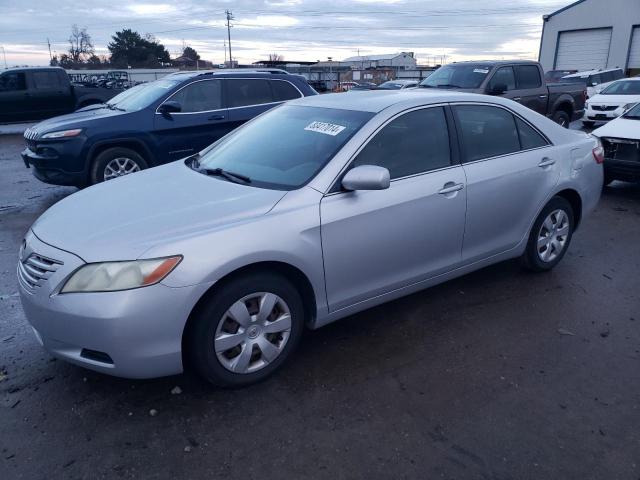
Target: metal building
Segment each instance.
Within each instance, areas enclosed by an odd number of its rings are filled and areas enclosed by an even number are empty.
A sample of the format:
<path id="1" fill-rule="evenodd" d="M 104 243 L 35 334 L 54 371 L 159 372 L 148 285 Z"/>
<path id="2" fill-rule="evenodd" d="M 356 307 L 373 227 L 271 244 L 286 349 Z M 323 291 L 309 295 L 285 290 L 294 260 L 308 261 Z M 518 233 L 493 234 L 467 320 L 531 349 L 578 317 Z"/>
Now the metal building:
<path id="1" fill-rule="evenodd" d="M 359 56 L 350 57 L 342 60 L 342 63 L 350 65 L 353 68 L 357 68 L 362 70 L 370 68 L 389 67 L 397 69 L 415 69 L 417 63 L 413 52 L 399 52 L 401 53 L 379 55 Z"/>
<path id="2" fill-rule="evenodd" d="M 613 68 L 621 68 L 631 75 L 640 74 L 640 0 L 580 0 L 543 17 L 543 28 L 539 54 L 539 60 L 545 70 L 583 70 Z"/>

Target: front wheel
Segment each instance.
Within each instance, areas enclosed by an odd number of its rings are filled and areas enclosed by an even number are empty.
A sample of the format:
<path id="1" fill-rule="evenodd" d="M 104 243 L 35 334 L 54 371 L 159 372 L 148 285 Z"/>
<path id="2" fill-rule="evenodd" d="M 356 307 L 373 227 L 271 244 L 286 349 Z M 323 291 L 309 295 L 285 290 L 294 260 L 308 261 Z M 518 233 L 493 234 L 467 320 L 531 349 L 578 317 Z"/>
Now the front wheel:
<path id="1" fill-rule="evenodd" d="M 569 115 L 564 111 L 560 110 L 555 112 L 552 118 L 552 120 L 561 126 L 567 128 L 569 128 L 570 120 Z"/>
<path id="2" fill-rule="evenodd" d="M 90 185 L 110 180 L 126 175 L 148 168 L 146 161 L 138 153 L 131 149 L 123 147 L 113 147 L 105 150 L 96 156 L 92 164 L 90 172 Z"/>
<path id="3" fill-rule="evenodd" d="M 595 122 L 589 121 L 583 121 L 582 123 L 583 127 L 588 128 L 593 128 L 595 124 Z"/>
<path id="4" fill-rule="evenodd" d="M 280 368 L 295 349 L 300 340 L 304 325 L 304 311 L 302 299 L 294 285 L 282 276 L 264 272 L 239 277 L 223 285 L 208 298 L 194 314 L 187 329 L 184 344 L 191 363 L 198 373 L 212 384 L 224 387 L 241 387 L 263 380 Z"/>
<path id="5" fill-rule="evenodd" d="M 571 240 L 574 228 L 574 214 L 570 203 L 562 197 L 553 197 L 540 213 L 533 225 L 525 251 L 522 257 L 522 263 L 527 269 L 538 272 L 547 271 L 555 267 L 565 255 Z"/>

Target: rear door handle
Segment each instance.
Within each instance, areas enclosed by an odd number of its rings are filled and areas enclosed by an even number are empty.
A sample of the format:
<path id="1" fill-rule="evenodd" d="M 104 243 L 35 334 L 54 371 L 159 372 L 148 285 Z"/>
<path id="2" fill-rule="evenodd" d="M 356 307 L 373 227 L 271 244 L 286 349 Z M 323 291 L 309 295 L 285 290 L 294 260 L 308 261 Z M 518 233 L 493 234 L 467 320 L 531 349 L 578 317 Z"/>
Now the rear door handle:
<path id="1" fill-rule="evenodd" d="M 514 97 L 513 100 L 517 102 L 519 102 L 521 99 L 521 97 Z"/>
<path id="2" fill-rule="evenodd" d="M 225 118 L 225 116 L 220 114 L 216 115 L 214 115 L 208 118 L 209 121 L 218 120 L 224 120 Z"/>
<path id="3" fill-rule="evenodd" d="M 554 165 L 556 163 L 555 160 L 546 157 L 541 160 L 541 162 L 537 165 L 541 168 L 543 168 Z"/>
<path id="4" fill-rule="evenodd" d="M 540 95 L 539 98 L 543 99 L 547 98 L 547 95 Z"/>
<path id="5" fill-rule="evenodd" d="M 456 184 L 452 182 L 447 182 L 443 187 L 442 189 L 438 191 L 439 194 L 444 195 L 450 194 L 461 190 L 465 187 L 462 183 Z"/>

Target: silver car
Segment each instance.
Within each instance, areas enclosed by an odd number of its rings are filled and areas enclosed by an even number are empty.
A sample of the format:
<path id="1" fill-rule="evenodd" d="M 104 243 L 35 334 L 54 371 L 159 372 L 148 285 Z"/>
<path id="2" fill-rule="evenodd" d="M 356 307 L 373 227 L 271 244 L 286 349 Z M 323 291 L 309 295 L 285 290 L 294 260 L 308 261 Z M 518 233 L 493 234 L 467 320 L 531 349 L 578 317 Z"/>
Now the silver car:
<path id="1" fill-rule="evenodd" d="M 338 94 L 302 98 L 263 114 L 193 157 L 124 177 L 80 191 L 57 203 L 37 220 L 27 234 L 19 254 L 18 275 L 22 304 L 38 340 L 53 356 L 105 373 L 134 379 L 179 374 L 187 364 L 216 385 L 237 386 L 259 381 L 279 368 L 298 344 L 304 327 L 314 329 L 354 313 L 504 260 L 519 257 L 528 269 L 546 271 L 557 265 L 568 249 L 574 230 L 597 204 L 603 181 L 603 152 L 597 138 L 563 128 L 515 102 L 500 98 L 449 91 L 366 92 L 352 97 Z"/>

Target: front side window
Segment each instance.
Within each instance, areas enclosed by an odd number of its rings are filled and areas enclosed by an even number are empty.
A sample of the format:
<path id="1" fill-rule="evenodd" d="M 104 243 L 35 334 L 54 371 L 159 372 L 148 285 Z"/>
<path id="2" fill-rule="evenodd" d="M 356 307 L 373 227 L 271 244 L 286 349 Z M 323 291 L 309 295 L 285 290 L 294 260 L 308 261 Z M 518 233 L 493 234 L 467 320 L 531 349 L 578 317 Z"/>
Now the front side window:
<path id="1" fill-rule="evenodd" d="M 26 90 L 25 74 L 21 72 L 8 72 L 0 75 L 0 91 L 8 92 L 9 91 L 17 91 Z"/>
<path id="2" fill-rule="evenodd" d="M 538 67 L 534 65 L 518 65 L 514 66 L 515 70 L 518 87 L 520 89 L 528 89 L 539 88 L 542 84 L 541 79 L 540 72 Z"/>
<path id="3" fill-rule="evenodd" d="M 269 81 L 265 79 L 228 79 L 226 85 L 227 106 L 230 108 L 257 105 L 274 102 L 274 100 Z"/>
<path id="4" fill-rule="evenodd" d="M 514 90 L 516 87 L 514 72 L 512 67 L 500 67 L 495 73 L 490 82 L 489 87 L 490 92 L 494 90 L 499 86 L 505 86 L 507 91 L 510 90 Z"/>
<path id="5" fill-rule="evenodd" d="M 59 81 L 58 76 L 56 72 L 48 71 L 42 71 L 40 72 L 33 72 L 33 77 L 34 85 L 36 89 L 53 89 L 59 87 Z"/>
<path id="6" fill-rule="evenodd" d="M 449 166 L 451 162 L 449 136 L 444 110 L 441 106 L 408 112 L 392 121 L 376 134 L 360 152 L 353 162 L 352 167 L 363 165 L 375 165 L 389 169 L 391 179 L 403 177 Z"/>
<path id="7" fill-rule="evenodd" d="M 597 75 L 592 75 L 589 77 L 588 84 L 590 86 L 598 85 L 602 83 L 602 79 L 600 74 L 595 74 Z"/>
<path id="8" fill-rule="evenodd" d="M 374 114 L 369 112 L 291 105 L 286 104 L 275 108 L 247 123 L 201 153 L 200 166 L 207 169 L 219 168 L 249 177 L 251 186 L 284 190 L 299 188 L 313 178 L 340 149 Z"/>
<path id="9" fill-rule="evenodd" d="M 289 81 L 275 80 L 270 81 L 273 92 L 273 101 L 277 102 L 290 100 L 302 97 L 300 93 Z"/>
<path id="10" fill-rule="evenodd" d="M 222 108 L 221 80 L 205 80 L 203 81 L 197 81 L 188 85 L 180 90 L 169 99 L 172 101 L 177 101 L 181 107 L 181 113 L 190 113 L 203 112 L 215 110 Z"/>
<path id="11" fill-rule="evenodd" d="M 465 162 L 469 162 L 516 152 L 520 150 L 520 145 L 518 133 L 513 115 L 509 112 L 501 108 L 483 105 L 461 105 L 453 107 L 460 129 L 460 133 L 462 140 Z"/>

